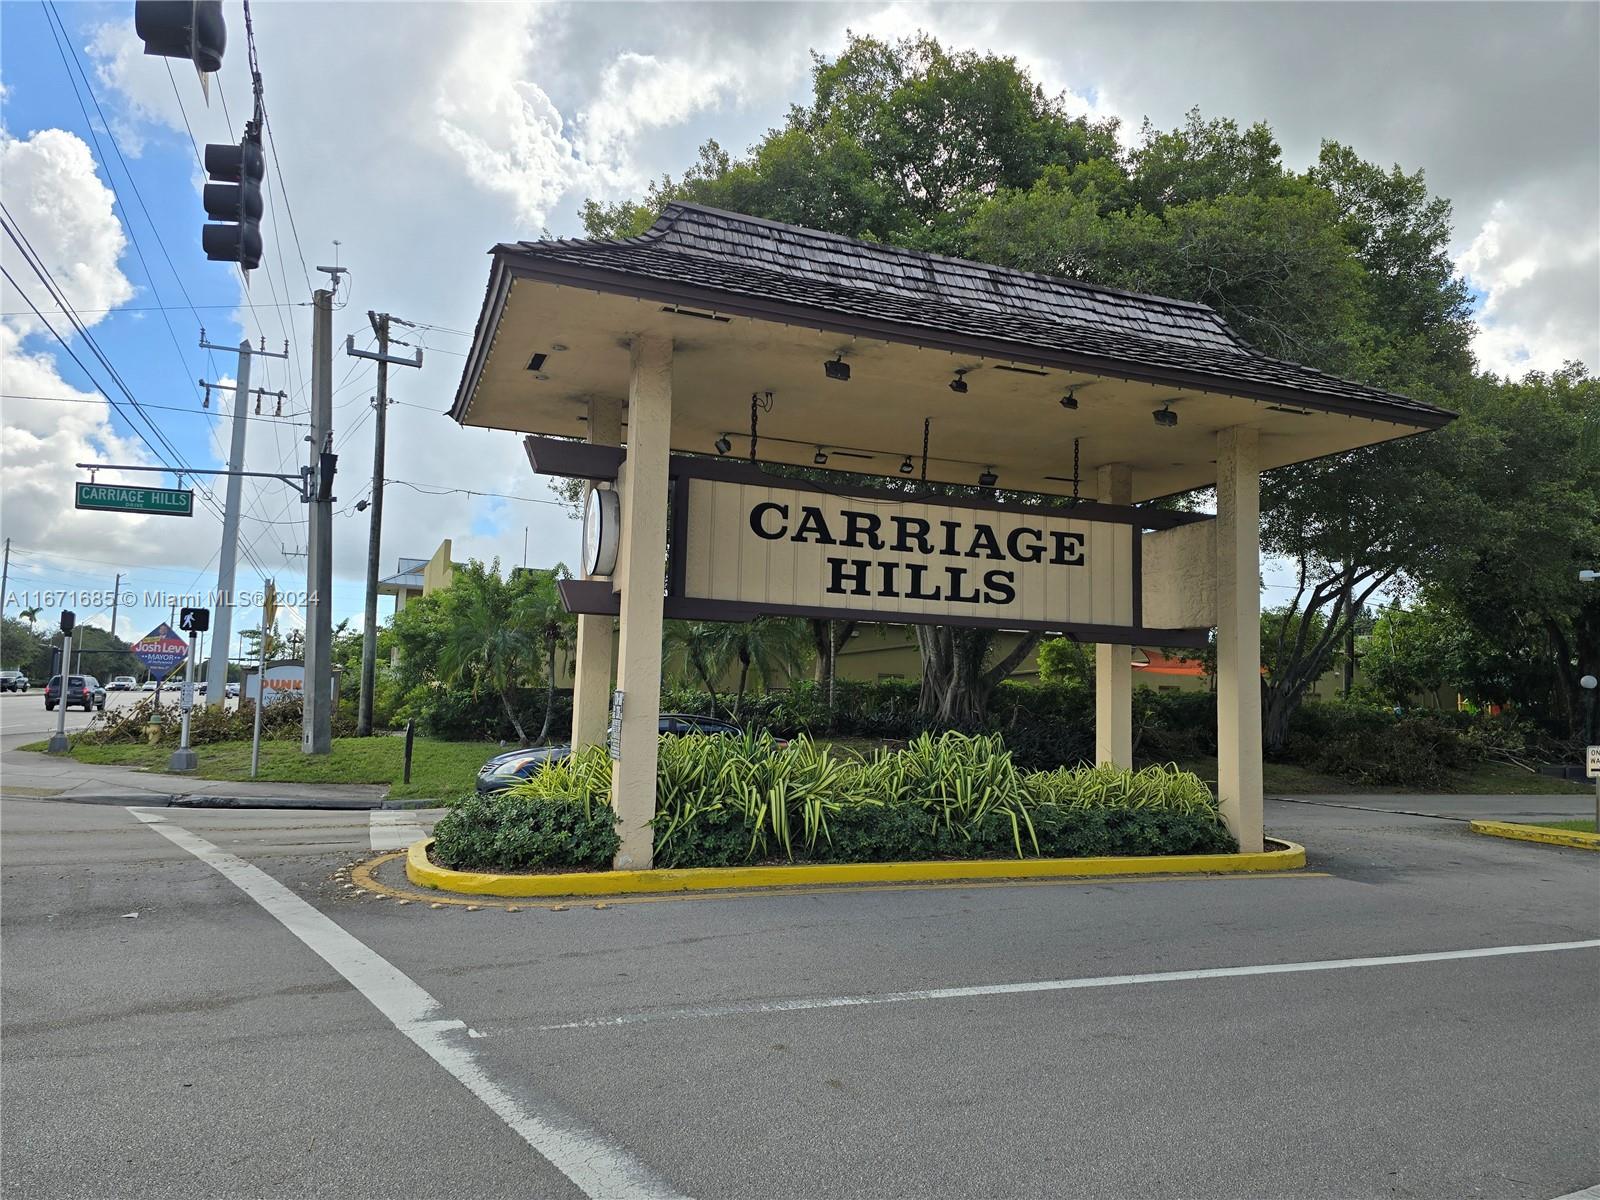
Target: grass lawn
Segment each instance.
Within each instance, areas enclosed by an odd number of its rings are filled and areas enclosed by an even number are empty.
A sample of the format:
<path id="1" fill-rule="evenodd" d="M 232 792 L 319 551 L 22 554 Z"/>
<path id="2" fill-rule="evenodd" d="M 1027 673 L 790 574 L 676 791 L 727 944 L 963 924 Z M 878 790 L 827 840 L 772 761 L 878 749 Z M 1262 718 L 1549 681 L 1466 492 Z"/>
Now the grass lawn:
<path id="1" fill-rule="evenodd" d="M 499 748 L 489 742 L 451 742 L 418 737 L 414 741 L 412 783 L 402 784 L 404 738 L 388 736 L 337 739 L 329 756 L 302 755 L 298 740 L 264 740 L 261 745 L 260 773 L 255 781 L 324 784 L 389 784 L 389 799 L 422 798 L 452 799 L 471 790 L 478 767 Z M 132 766 L 163 772 L 171 755 L 173 746 L 133 744 L 95 745 L 74 742 L 71 755 L 80 762 Z M 195 776 L 212 780 L 249 781 L 251 743 L 240 740 L 196 746 L 199 763 Z"/>
<path id="2" fill-rule="evenodd" d="M 1483 763 L 1471 772 L 1456 772 L 1443 788 L 1437 790 L 1440 794 L 1515 795 L 1574 794 L 1592 790 L 1584 786 L 1498 763 Z M 1264 789 L 1267 795 L 1369 794 L 1386 792 L 1403 794 L 1417 789 L 1378 785 L 1362 785 L 1297 766 L 1269 761 L 1264 764 Z M 1217 773 L 1216 758 L 1200 758 L 1179 763 L 1214 785 Z"/>
<path id="3" fill-rule="evenodd" d="M 1576 819 L 1572 820 L 1537 822 L 1517 822 L 1521 824 L 1530 824 L 1538 827 L 1570 832 L 1591 833 L 1596 833 L 1596 822 L 1592 819 Z"/>

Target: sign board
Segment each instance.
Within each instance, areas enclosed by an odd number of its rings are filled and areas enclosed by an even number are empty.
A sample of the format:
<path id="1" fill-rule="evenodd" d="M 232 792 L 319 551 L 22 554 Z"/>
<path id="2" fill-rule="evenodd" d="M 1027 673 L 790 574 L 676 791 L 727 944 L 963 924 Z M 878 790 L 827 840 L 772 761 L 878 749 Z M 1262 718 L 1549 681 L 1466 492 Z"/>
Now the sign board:
<path id="1" fill-rule="evenodd" d="M 159 682 L 167 679 L 186 659 L 188 647 L 187 641 L 175 632 L 168 623 L 163 622 L 131 647 L 132 652 L 149 671 L 151 677 Z"/>
<path id="2" fill-rule="evenodd" d="M 615 761 L 620 761 L 622 753 L 622 726 L 624 699 L 623 691 L 615 690 L 612 697 L 607 743 L 610 757 Z"/>
<path id="3" fill-rule="evenodd" d="M 265 706 L 269 706 L 284 696 L 302 695 L 304 687 L 304 668 L 302 663 L 283 663 L 267 667 L 264 674 L 266 695 Z M 260 672 L 252 671 L 246 675 L 241 692 L 241 699 L 254 702 L 258 690 L 257 679 Z"/>
<path id="4" fill-rule="evenodd" d="M 1586 748 L 1586 775 L 1590 778 L 1600 778 L 1600 745 L 1591 745 Z"/>
<path id="5" fill-rule="evenodd" d="M 75 508 L 91 510 L 190 517 L 193 513 L 193 492 L 189 489 L 170 489 L 77 482 L 75 486 Z"/>
<path id="6" fill-rule="evenodd" d="M 1064 510 L 980 507 L 845 495 L 766 484 L 692 478 L 687 483 L 682 596 L 759 607 L 765 612 L 805 615 L 833 610 L 884 620 L 911 619 L 994 624 L 1012 628 L 1063 626 L 1130 628 L 1139 624 L 1137 589 L 1139 538 L 1131 523 L 1073 517 Z"/>
<path id="7" fill-rule="evenodd" d="M 195 696 L 195 686 L 193 682 L 186 680 L 182 686 L 180 697 L 180 709 L 187 712 L 193 708 Z"/>

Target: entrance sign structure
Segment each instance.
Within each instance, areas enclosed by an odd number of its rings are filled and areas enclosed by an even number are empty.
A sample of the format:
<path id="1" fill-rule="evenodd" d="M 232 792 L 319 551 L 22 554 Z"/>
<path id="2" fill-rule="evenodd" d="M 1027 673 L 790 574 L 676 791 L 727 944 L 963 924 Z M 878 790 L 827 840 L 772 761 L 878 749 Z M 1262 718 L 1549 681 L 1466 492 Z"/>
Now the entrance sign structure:
<path id="1" fill-rule="evenodd" d="M 1217 629 L 1218 789 L 1224 817 L 1246 852 L 1262 849 L 1259 614 L 1259 479 L 1262 471 L 1444 426 L 1452 413 L 1254 352 L 1208 307 L 873 244 L 694 205 L 674 204 L 639 238 L 518 243 L 495 247 L 486 298 L 451 414 L 461 424 L 525 431 L 534 470 L 583 479 L 616 497 L 592 508 L 592 537 L 611 519 L 617 539 L 611 574 L 563 582 L 562 597 L 579 618 L 573 744 L 603 744 L 613 690 L 625 693 L 612 786 L 623 838 L 618 867 L 650 867 L 663 617 L 742 620 L 768 612 L 1053 631 L 1096 643 L 1097 759 L 1131 766 L 1132 645 L 1200 645 Z M 1146 501 L 1213 486 L 1216 515 L 1171 513 Z"/>

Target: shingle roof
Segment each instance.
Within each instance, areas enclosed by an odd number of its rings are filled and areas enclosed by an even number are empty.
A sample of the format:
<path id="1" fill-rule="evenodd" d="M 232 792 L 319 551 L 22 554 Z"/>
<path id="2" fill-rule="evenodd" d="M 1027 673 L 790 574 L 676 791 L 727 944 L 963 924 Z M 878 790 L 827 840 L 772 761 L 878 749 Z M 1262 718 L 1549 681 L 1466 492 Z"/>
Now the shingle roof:
<path id="1" fill-rule="evenodd" d="M 1296 392 L 1314 407 L 1387 409 L 1392 418 L 1423 425 L 1444 424 L 1452 415 L 1429 405 L 1258 353 L 1237 336 L 1214 309 L 1199 303 L 1144 295 L 874 243 L 696 205 L 672 203 L 644 235 L 621 239 L 563 239 L 503 244 L 494 251 L 504 262 L 537 273 L 564 267 L 652 282 L 652 295 L 686 288 L 793 309 L 940 333 L 949 339 L 1007 343 L 1015 348 L 1146 368 L 1182 386 L 1195 376 L 1217 381 L 1216 391 L 1243 384 L 1242 393 L 1280 399 L 1279 392 Z"/>

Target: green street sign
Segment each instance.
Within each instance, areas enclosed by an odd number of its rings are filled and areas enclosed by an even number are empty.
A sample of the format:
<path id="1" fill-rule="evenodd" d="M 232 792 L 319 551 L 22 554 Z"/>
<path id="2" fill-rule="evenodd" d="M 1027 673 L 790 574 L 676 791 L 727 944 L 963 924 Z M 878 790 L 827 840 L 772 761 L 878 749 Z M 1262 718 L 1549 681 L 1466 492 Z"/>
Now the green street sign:
<path id="1" fill-rule="evenodd" d="M 190 517 L 193 513 L 193 491 L 186 489 L 150 488 L 77 482 L 75 507 L 79 509 Z"/>

